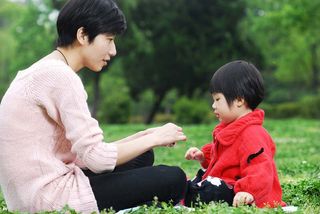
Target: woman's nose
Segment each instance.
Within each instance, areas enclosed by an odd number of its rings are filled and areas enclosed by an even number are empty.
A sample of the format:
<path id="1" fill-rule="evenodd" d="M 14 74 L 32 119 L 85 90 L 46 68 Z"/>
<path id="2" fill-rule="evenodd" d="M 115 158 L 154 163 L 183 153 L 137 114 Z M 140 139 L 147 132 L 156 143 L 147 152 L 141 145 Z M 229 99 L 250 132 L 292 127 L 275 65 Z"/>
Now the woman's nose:
<path id="1" fill-rule="evenodd" d="M 111 44 L 110 43 L 109 55 L 112 57 L 116 55 L 117 54 L 115 42 L 113 40 Z"/>

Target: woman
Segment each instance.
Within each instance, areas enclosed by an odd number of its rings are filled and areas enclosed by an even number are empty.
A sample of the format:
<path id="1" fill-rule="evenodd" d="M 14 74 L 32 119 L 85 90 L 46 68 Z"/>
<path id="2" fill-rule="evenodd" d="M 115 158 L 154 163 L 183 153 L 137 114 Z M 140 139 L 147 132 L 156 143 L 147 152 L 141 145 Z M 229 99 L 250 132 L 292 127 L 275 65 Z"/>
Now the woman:
<path id="1" fill-rule="evenodd" d="M 91 117 L 86 101 L 87 96 L 82 83 L 76 72 L 85 67 L 95 72 L 99 72 L 116 53 L 115 35 L 122 33 L 126 28 L 125 16 L 112 0 L 69 0 L 62 9 L 57 20 L 58 41 L 56 50 L 41 59 L 23 71 L 19 71 L 2 100 L 0 107 L 0 180 L 1 188 L 9 210 L 32 212 L 58 210 L 67 204 L 78 212 L 88 213 L 110 208 L 117 210 L 148 203 L 157 197 L 159 201 L 163 201 L 176 203 L 182 198 L 186 187 L 185 173 L 179 167 L 159 166 L 152 166 L 153 162 L 152 148 L 160 146 L 169 146 L 178 141 L 185 141 L 186 137 L 181 128 L 171 123 L 160 127 L 145 130 L 118 141 L 110 143 L 103 143 L 103 133 L 96 120 Z"/>

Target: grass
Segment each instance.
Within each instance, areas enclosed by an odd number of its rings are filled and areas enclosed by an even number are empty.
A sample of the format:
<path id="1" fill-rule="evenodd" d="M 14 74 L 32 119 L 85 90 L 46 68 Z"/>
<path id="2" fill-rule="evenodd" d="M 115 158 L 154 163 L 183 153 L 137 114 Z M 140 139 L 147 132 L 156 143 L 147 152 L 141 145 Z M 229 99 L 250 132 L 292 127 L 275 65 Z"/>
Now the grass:
<path id="1" fill-rule="evenodd" d="M 275 120 L 267 119 L 264 125 L 273 138 L 277 146 L 276 161 L 280 179 L 283 189 L 283 199 L 290 205 L 299 206 L 297 213 L 320 213 L 320 136 L 320 121 L 314 120 L 297 119 Z M 188 138 L 188 142 L 179 142 L 175 147 L 171 148 L 164 147 L 155 149 L 155 155 L 156 157 L 155 164 L 179 165 L 186 173 L 188 177 L 193 177 L 199 167 L 198 163 L 194 161 L 188 161 L 184 159 L 185 151 L 192 146 L 201 147 L 202 145 L 211 141 L 211 131 L 216 124 L 208 125 L 183 125 L 184 132 Z M 245 206 L 238 208 L 227 207 L 225 204 L 212 204 L 204 205 L 189 213 L 283 213 L 282 209 L 260 209 Z M 127 136 L 150 126 L 131 124 L 127 125 L 104 125 L 103 128 L 105 132 L 105 139 L 109 142 Z M 156 206 L 140 208 L 132 213 L 184 213 L 188 211 L 184 210 L 178 210 L 169 205 L 164 205 L 164 209 L 160 209 Z M 0 193 L 0 209 L 1 213 L 5 213 L 5 204 Z"/>

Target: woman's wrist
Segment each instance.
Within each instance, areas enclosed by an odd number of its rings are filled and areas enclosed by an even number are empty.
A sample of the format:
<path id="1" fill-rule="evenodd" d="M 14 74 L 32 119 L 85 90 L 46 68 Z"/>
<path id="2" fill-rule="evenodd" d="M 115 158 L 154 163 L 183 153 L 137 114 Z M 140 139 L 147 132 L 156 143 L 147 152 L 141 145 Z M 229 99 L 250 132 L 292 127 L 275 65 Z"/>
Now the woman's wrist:
<path id="1" fill-rule="evenodd" d="M 159 138 L 152 133 L 149 133 L 145 135 L 145 139 L 149 144 L 152 148 L 160 146 L 161 142 Z"/>

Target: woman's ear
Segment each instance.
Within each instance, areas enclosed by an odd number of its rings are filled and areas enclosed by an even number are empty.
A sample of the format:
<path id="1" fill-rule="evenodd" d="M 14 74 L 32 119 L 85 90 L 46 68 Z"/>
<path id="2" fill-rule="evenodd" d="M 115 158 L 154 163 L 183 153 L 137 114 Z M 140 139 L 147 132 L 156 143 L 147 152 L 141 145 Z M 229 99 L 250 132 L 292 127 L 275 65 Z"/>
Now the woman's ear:
<path id="1" fill-rule="evenodd" d="M 89 44 L 89 40 L 88 36 L 85 32 L 85 31 L 84 27 L 80 27 L 77 31 L 76 38 L 77 36 L 77 41 L 82 45 L 84 45 Z"/>

